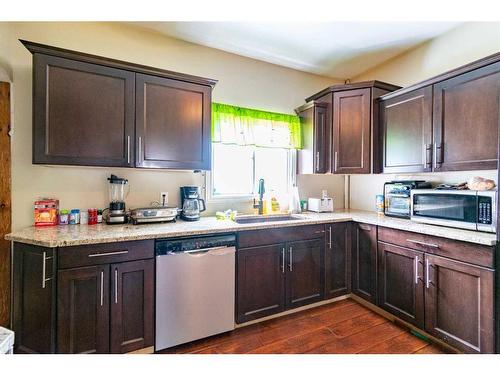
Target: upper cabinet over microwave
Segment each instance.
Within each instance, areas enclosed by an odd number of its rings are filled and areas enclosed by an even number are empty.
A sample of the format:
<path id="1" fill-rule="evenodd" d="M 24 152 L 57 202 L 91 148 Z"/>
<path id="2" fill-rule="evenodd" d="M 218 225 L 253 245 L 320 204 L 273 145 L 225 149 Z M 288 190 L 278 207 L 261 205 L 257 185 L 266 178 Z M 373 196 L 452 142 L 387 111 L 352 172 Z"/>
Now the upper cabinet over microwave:
<path id="1" fill-rule="evenodd" d="M 383 172 L 389 173 L 493 169 L 497 168 L 499 127 L 500 119 L 500 53 L 499 53 L 415 85 L 380 97 L 380 111 L 382 134 L 382 150 Z"/>
<path id="2" fill-rule="evenodd" d="M 62 49 L 25 41 L 21 41 L 33 55 L 33 164 L 44 164 L 185 169 L 192 170 L 209 170 L 211 157 L 211 93 L 216 80 L 192 76 Z"/>
<path id="3" fill-rule="evenodd" d="M 328 173 L 347 174 L 380 172 L 379 150 L 378 104 L 375 100 L 382 95 L 400 88 L 401 87 L 378 81 L 369 81 L 356 83 L 332 86 L 306 99 L 308 103 L 296 109 L 303 123 L 304 147 L 299 151 L 298 160 L 298 170 L 299 174 L 320 173 Z"/>

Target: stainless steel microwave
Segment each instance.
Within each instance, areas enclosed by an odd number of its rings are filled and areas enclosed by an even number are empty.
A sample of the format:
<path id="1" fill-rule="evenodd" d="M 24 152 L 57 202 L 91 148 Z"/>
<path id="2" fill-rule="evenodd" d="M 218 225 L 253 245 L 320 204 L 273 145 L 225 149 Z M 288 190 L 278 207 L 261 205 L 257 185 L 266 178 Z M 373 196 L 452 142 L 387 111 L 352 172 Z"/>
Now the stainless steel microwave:
<path id="1" fill-rule="evenodd" d="M 496 233 L 496 228 L 497 214 L 496 199 L 497 191 L 455 190 L 444 190 L 422 189 L 422 190 L 411 190 L 411 220 L 424 223 L 433 224 L 471 230 Z"/>

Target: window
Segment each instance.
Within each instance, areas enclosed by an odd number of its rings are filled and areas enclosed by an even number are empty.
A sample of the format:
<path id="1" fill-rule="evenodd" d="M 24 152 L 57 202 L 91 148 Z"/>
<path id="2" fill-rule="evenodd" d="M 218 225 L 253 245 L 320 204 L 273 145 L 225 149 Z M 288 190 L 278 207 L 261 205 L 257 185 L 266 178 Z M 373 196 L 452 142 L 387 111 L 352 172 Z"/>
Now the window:
<path id="1" fill-rule="evenodd" d="M 259 179 L 264 178 L 267 192 L 273 190 L 278 193 L 287 193 L 292 183 L 296 172 L 295 165 L 295 151 L 291 149 L 230 145 L 214 143 L 213 148 L 212 179 L 212 198 L 235 197 L 248 197 L 257 193 Z"/>
<path id="2" fill-rule="evenodd" d="M 300 121 L 297 116 L 237 107 L 225 104 L 213 103 L 212 108 L 212 127 L 213 155 L 211 179 L 211 194 L 212 198 L 237 197 L 250 197 L 257 192 L 259 179 L 265 179 L 266 192 L 273 190 L 279 194 L 287 193 L 294 180 L 296 171 L 296 149 L 301 147 L 301 132 Z"/>

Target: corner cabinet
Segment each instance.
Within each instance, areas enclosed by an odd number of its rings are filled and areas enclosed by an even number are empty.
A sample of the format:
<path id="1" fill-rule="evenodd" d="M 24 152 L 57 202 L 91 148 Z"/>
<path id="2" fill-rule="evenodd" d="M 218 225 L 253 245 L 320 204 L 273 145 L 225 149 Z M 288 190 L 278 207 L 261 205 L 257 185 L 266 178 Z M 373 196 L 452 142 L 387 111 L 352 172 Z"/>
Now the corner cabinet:
<path id="1" fill-rule="evenodd" d="M 377 304 L 377 227 L 373 225 L 357 223 L 352 223 L 352 292 L 358 296 L 374 304 Z"/>
<path id="2" fill-rule="evenodd" d="M 62 49 L 29 42 L 21 41 L 33 54 L 33 164 L 81 165 L 90 166 L 155 168 L 201 170 L 210 170 L 211 140 L 210 124 L 211 120 L 211 91 L 217 81 Z"/>
<path id="3" fill-rule="evenodd" d="M 383 173 L 402 173 L 459 171 L 493 169 L 497 168 L 500 113 L 500 53 L 499 53 L 415 85 L 380 97 L 380 120 L 382 124 Z"/>
<path id="4" fill-rule="evenodd" d="M 351 292 L 351 250 L 350 227 L 350 223 L 337 223 L 333 224 L 325 224 L 326 243 L 325 250 L 325 298 L 328 299 L 344 295 Z"/>
<path id="5" fill-rule="evenodd" d="M 306 109 L 322 107 L 321 115 L 314 115 L 315 111 L 307 112 L 303 115 L 304 137 L 305 141 L 303 147 L 298 154 L 299 164 L 298 173 L 370 174 L 380 172 L 379 141 L 379 114 L 377 98 L 401 87 L 378 81 L 368 81 L 349 84 L 332 86 L 306 99 L 307 104 L 295 110 L 300 116 Z"/>

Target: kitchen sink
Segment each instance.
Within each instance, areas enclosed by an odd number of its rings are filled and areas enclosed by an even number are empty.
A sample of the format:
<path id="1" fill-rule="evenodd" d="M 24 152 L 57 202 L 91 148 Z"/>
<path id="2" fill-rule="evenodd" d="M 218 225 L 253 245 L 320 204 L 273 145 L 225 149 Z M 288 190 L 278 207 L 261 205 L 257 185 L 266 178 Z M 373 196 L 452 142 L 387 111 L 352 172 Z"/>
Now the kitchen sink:
<path id="1" fill-rule="evenodd" d="M 307 218 L 299 215 L 283 214 L 285 215 L 255 215 L 241 216 L 237 216 L 234 221 L 237 223 L 241 224 L 264 223 L 269 222 L 288 221 L 307 220 Z"/>

